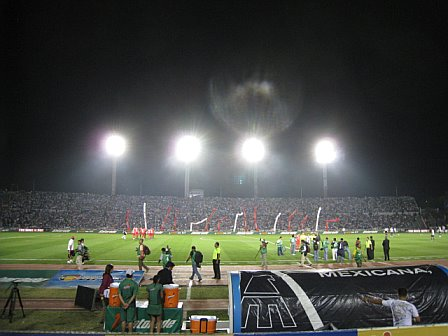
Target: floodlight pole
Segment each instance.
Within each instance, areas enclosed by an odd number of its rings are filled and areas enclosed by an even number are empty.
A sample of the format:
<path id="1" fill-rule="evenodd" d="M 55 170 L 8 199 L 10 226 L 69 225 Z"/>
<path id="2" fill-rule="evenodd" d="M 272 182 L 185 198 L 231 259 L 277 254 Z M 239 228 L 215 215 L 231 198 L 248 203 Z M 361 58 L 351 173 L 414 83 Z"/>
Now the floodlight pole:
<path id="1" fill-rule="evenodd" d="M 327 172 L 327 164 L 323 164 L 323 197 L 326 198 L 328 197 L 328 189 Z"/>
<path id="2" fill-rule="evenodd" d="M 253 178 L 254 176 L 254 199 L 258 198 L 258 171 L 257 164 L 255 164 L 254 167 Z"/>
<path id="3" fill-rule="evenodd" d="M 116 195 L 116 181 L 117 163 L 118 159 L 115 155 L 112 160 L 113 160 L 112 165 L 112 182 L 111 195 L 114 196 Z"/>
<path id="4" fill-rule="evenodd" d="M 187 162 L 186 164 L 185 169 L 184 190 L 184 197 L 187 199 L 189 196 L 189 189 L 190 171 L 190 166 Z"/>

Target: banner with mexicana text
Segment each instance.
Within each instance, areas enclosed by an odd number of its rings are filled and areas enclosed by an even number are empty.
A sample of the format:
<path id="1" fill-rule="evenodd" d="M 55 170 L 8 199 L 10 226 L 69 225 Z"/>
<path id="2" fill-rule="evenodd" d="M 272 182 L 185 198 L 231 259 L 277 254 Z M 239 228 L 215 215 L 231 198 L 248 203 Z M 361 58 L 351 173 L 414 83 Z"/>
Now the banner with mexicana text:
<path id="1" fill-rule="evenodd" d="M 366 294 L 386 300 L 390 298 L 398 299 L 397 289 L 405 287 L 408 291 L 408 301 L 415 305 L 424 324 L 448 323 L 448 269 L 442 266 L 426 265 L 397 267 L 302 271 L 249 271 L 233 272 L 230 277 L 231 281 L 231 315 L 233 332 L 282 332 L 309 331 L 326 329 L 330 326 L 340 329 L 351 329 L 393 326 L 391 310 L 386 306 L 365 303 L 361 298 Z"/>

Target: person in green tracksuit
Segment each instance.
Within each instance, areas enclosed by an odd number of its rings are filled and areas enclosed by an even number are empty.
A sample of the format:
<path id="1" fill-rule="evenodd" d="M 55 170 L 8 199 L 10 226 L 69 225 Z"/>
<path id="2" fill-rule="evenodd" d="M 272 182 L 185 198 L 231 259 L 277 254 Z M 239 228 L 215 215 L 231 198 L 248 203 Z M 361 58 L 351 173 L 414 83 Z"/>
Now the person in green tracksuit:
<path id="1" fill-rule="evenodd" d="M 355 261 L 357 265 L 357 267 L 362 267 L 362 262 L 364 257 L 363 257 L 362 253 L 362 249 L 360 247 L 356 247 L 353 253 L 353 258 Z"/>
<path id="2" fill-rule="evenodd" d="M 162 312 L 162 304 L 164 300 L 163 293 L 163 286 L 159 282 L 159 276 L 155 275 L 153 278 L 153 283 L 147 286 L 148 300 L 148 305 L 147 312 L 150 317 L 150 334 L 154 333 L 154 326 L 156 325 L 157 334 L 161 334 Z"/>
<path id="3" fill-rule="evenodd" d="M 135 317 L 136 299 L 138 291 L 138 286 L 136 282 L 132 278 L 134 271 L 130 269 L 126 271 L 126 278 L 120 282 L 119 289 L 119 296 L 121 304 L 120 312 L 122 324 L 121 330 L 124 334 L 126 327 L 126 323 L 128 324 L 128 328 L 129 332 L 133 332 L 133 322 Z"/>

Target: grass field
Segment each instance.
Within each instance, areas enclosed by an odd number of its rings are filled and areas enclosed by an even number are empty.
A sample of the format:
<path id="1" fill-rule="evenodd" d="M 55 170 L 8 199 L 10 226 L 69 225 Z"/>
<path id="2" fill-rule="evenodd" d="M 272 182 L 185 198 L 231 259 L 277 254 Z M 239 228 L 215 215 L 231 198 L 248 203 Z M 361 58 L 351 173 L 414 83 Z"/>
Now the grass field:
<path id="1" fill-rule="evenodd" d="M 299 254 L 291 256 L 288 248 L 285 255 L 280 257 L 276 255 L 275 242 L 280 235 L 158 235 L 152 240 L 147 239 L 145 243 L 151 248 L 152 254 L 146 258 L 147 265 L 156 265 L 160 254 L 160 249 L 168 244 L 172 249 L 174 262 L 179 265 L 184 264 L 192 245 L 204 253 L 204 265 L 210 265 L 214 242 L 219 240 L 221 247 L 221 257 L 223 265 L 259 265 L 259 259 L 255 257 L 259 247 L 259 238 L 264 238 L 270 242 L 268 246 L 268 258 L 270 264 L 293 264 L 298 262 Z M 33 233 L 1 232 L 0 237 L 0 264 L 61 264 L 66 262 L 67 243 L 71 233 Z M 407 233 L 390 237 L 391 252 L 390 250 L 391 260 L 417 260 L 448 259 L 448 235 L 436 236 L 435 240 L 431 242 L 429 233 Z M 91 252 L 92 264 L 103 265 L 108 263 L 136 265 L 136 254 L 135 250 L 139 242 L 129 237 L 125 240 L 121 240 L 121 234 L 74 233 L 76 239 L 83 237 Z M 357 236 L 364 243 L 367 234 L 347 234 L 345 235 L 329 235 L 329 240 L 335 237 L 338 241 L 341 237 L 348 241 L 352 251 Z M 374 234 L 376 245 L 375 260 L 381 260 L 383 256 L 381 243 L 384 238 L 384 234 Z M 289 247 L 289 236 L 283 235 L 284 246 Z"/>
<path id="2" fill-rule="evenodd" d="M 291 256 L 288 249 L 283 257 L 276 256 L 275 240 L 281 235 L 159 235 L 153 240 L 146 240 L 146 244 L 151 248 L 152 252 L 145 262 L 149 265 L 156 265 L 160 254 L 160 249 L 168 244 L 172 247 L 174 262 L 179 265 L 184 265 L 192 244 L 204 253 L 204 265 L 210 265 L 214 242 L 219 241 L 221 245 L 223 265 L 259 265 L 259 258 L 255 259 L 261 237 L 271 242 L 268 246 L 269 265 L 297 264 L 300 255 Z M 33 233 L 1 232 L 0 237 L 0 264 L 65 264 L 67 243 L 72 233 Z M 98 323 L 100 316 L 100 311 L 89 312 L 51 311 L 33 309 L 27 311 L 27 317 L 23 319 L 17 310 L 13 324 L 5 319 L 0 319 L 0 330 L 23 331 L 44 331 L 69 330 L 73 332 L 102 332 L 102 325 Z M 121 234 L 74 233 L 76 238 L 84 238 L 92 256 L 91 264 L 103 265 L 109 262 L 120 265 L 136 265 L 136 248 L 139 243 L 128 236 L 128 240 L 121 240 Z M 431 241 L 429 234 L 401 234 L 391 238 L 391 261 L 448 259 L 448 234 Z M 75 288 L 61 289 L 22 286 L 21 291 L 23 299 L 65 299 L 74 300 Z M 228 299 L 228 286 L 192 286 L 191 291 L 191 299 Z M 357 236 L 364 242 L 367 234 L 330 235 L 328 240 L 343 238 L 348 241 L 352 250 Z M 228 320 L 227 311 L 188 311 L 188 315 L 215 315 L 222 320 Z M 383 257 L 381 245 L 383 234 L 375 234 L 376 246 L 375 260 L 381 261 Z M 5 290 L 6 283 L 0 286 L 0 299 L 6 299 L 9 291 Z M 185 301 L 187 290 L 180 290 L 180 299 Z M 283 235 L 284 246 L 289 247 L 289 236 Z M 139 291 L 139 299 L 144 300 L 146 295 L 145 291 Z"/>

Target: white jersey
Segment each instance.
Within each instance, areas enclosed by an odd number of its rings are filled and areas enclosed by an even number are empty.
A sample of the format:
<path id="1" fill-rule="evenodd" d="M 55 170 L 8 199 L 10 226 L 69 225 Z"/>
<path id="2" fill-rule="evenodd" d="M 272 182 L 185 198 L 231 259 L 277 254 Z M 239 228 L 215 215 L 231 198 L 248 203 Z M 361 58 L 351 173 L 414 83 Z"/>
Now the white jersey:
<path id="1" fill-rule="evenodd" d="M 71 238 L 68 243 L 68 245 L 67 250 L 70 251 L 74 250 L 74 240 L 75 239 Z"/>
<path id="2" fill-rule="evenodd" d="M 382 305 L 386 306 L 391 308 L 393 319 L 393 326 L 412 326 L 412 319 L 419 316 L 417 309 L 414 305 L 406 301 L 400 300 L 390 299 L 388 300 L 383 300 Z"/>

